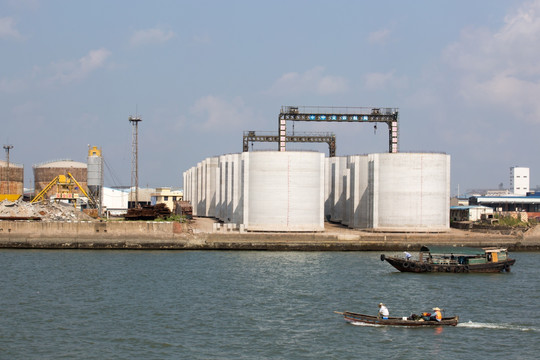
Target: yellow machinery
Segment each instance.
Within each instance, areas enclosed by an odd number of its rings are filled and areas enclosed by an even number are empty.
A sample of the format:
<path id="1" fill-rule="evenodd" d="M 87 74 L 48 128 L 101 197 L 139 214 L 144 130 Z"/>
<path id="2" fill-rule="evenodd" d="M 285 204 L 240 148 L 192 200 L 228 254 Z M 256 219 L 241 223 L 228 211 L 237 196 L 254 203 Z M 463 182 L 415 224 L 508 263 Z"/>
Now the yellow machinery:
<path id="1" fill-rule="evenodd" d="M 0 194 L 0 201 L 7 200 L 13 202 L 17 201 L 21 196 L 22 195 L 16 194 Z"/>
<path id="2" fill-rule="evenodd" d="M 66 200 L 75 204 L 78 197 L 77 191 L 74 191 L 76 186 L 88 199 L 89 203 L 95 205 L 95 201 L 76 180 L 71 173 L 68 172 L 67 175 L 59 175 L 54 178 L 43 190 L 32 199 L 31 203 L 42 201 L 47 193 L 56 186 L 56 193 L 53 198 L 55 201 Z"/>

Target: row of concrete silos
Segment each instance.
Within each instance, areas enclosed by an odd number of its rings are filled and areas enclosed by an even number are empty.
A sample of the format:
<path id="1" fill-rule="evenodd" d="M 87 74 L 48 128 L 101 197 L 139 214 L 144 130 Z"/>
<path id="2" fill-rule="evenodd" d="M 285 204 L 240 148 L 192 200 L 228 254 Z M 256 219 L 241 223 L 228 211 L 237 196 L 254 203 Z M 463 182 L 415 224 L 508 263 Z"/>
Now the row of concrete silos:
<path id="1" fill-rule="evenodd" d="M 323 231 L 324 219 L 346 225 L 351 228 L 385 231 L 443 231 L 449 228 L 450 168 L 450 155 L 427 153 L 388 153 L 326 158 L 321 153 L 309 152 L 278 152 L 268 151 L 226 155 L 207 159 L 184 173 L 184 183 L 185 199 L 193 203 L 194 215 L 215 217 L 224 222 L 249 231 Z"/>
<path id="2" fill-rule="evenodd" d="M 192 202 L 194 215 L 215 217 L 227 224 L 249 231 L 324 231 L 324 154 L 315 152 L 245 152 L 206 159 L 184 173 L 184 198 Z"/>
<path id="3" fill-rule="evenodd" d="M 379 154 L 360 155 L 327 159 L 327 176 L 326 216 L 328 220 L 341 223 L 351 228 L 370 229 L 385 231 L 443 231 L 449 228 L 450 170 L 450 156 L 445 154 L 427 153 L 385 153 Z"/>

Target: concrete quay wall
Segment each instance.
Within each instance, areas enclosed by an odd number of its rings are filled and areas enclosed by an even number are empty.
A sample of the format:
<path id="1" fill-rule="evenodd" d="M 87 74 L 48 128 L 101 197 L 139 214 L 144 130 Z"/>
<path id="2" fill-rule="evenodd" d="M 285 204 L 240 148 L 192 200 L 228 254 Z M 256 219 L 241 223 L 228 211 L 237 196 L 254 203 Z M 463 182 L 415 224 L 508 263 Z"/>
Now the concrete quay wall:
<path id="1" fill-rule="evenodd" d="M 540 251 L 540 229 L 530 236 L 476 233 L 464 231 L 434 234 L 418 233 L 375 233 L 356 231 L 346 231 L 334 233 L 312 233 L 216 232 L 186 231 L 183 224 L 171 222 L 38 222 L 0 221 L 0 248 L 51 249 L 128 249 L 163 250 L 167 249 L 186 250 L 258 250 L 281 251 L 399 251 L 404 250 L 417 251 L 423 244 L 457 245 L 481 247 L 492 246 L 503 246 L 512 251 Z"/>
<path id="2" fill-rule="evenodd" d="M 0 221 L 0 237 L 6 236 L 23 236 L 31 238 L 47 237 L 91 237 L 95 238 L 126 237 L 140 237 L 163 238 L 169 237 L 176 233 L 182 233 L 182 224 L 171 222 L 129 222 L 125 221 L 97 222 L 86 221 L 74 222 L 51 222 L 29 221 Z"/>

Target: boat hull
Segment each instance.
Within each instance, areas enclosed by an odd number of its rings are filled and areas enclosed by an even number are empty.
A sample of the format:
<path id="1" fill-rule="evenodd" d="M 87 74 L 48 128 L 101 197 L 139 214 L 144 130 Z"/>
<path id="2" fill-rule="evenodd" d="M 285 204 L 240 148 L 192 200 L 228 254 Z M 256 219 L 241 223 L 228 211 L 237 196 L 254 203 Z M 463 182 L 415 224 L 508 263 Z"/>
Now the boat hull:
<path id="1" fill-rule="evenodd" d="M 472 264 L 465 265 L 459 264 L 434 264 L 394 257 L 386 257 L 385 255 L 381 255 L 381 259 L 386 261 L 399 271 L 404 272 L 426 273 L 427 272 L 431 273 L 435 272 L 444 273 L 495 273 L 505 271 L 509 272 L 511 266 L 515 264 L 515 259 L 509 259 L 494 263 Z"/>
<path id="2" fill-rule="evenodd" d="M 366 315 L 347 311 L 345 312 L 335 312 L 342 315 L 343 315 L 345 321 L 352 323 L 362 323 L 374 325 L 395 326 L 420 327 L 429 326 L 427 327 L 440 326 L 456 326 L 460 320 L 458 316 L 444 318 L 440 321 L 430 320 L 425 321 L 423 320 L 405 320 L 402 318 L 394 317 L 390 317 L 387 319 L 380 319 L 376 316 Z"/>

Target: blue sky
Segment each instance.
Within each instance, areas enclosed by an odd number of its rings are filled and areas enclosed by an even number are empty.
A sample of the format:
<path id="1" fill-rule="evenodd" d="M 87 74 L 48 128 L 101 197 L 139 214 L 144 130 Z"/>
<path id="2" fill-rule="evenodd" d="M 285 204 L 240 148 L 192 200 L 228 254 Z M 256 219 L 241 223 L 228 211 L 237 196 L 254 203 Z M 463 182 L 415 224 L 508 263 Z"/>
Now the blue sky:
<path id="1" fill-rule="evenodd" d="M 101 147 L 108 166 L 105 176 L 106 185 L 130 185 L 131 173 L 131 126 L 127 118 L 138 113 L 143 120 L 139 128 L 139 184 L 153 186 L 182 186 L 182 173 L 207 157 L 242 151 L 242 131 L 277 132 L 279 110 L 282 105 L 325 106 L 397 107 L 400 114 L 400 152 L 445 152 L 452 156 L 452 195 L 470 189 L 508 187 L 510 166 L 531 167 L 531 188 L 540 185 L 539 143 L 540 119 L 540 1 L 490 0 L 464 1 L 234 1 L 76 1 L 0 0 L 0 143 L 13 145 L 9 160 L 25 166 L 25 186 L 32 186 L 32 165 L 64 158 L 85 162 L 88 144 Z M 337 136 L 337 155 L 365 154 L 388 151 L 388 134 L 385 125 L 355 124 L 295 123 L 295 132 L 333 132 Z M 288 148 L 328 152 L 325 144 L 290 144 Z M 277 149 L 277 144 L 255 143 L 254 150 Z"/>

